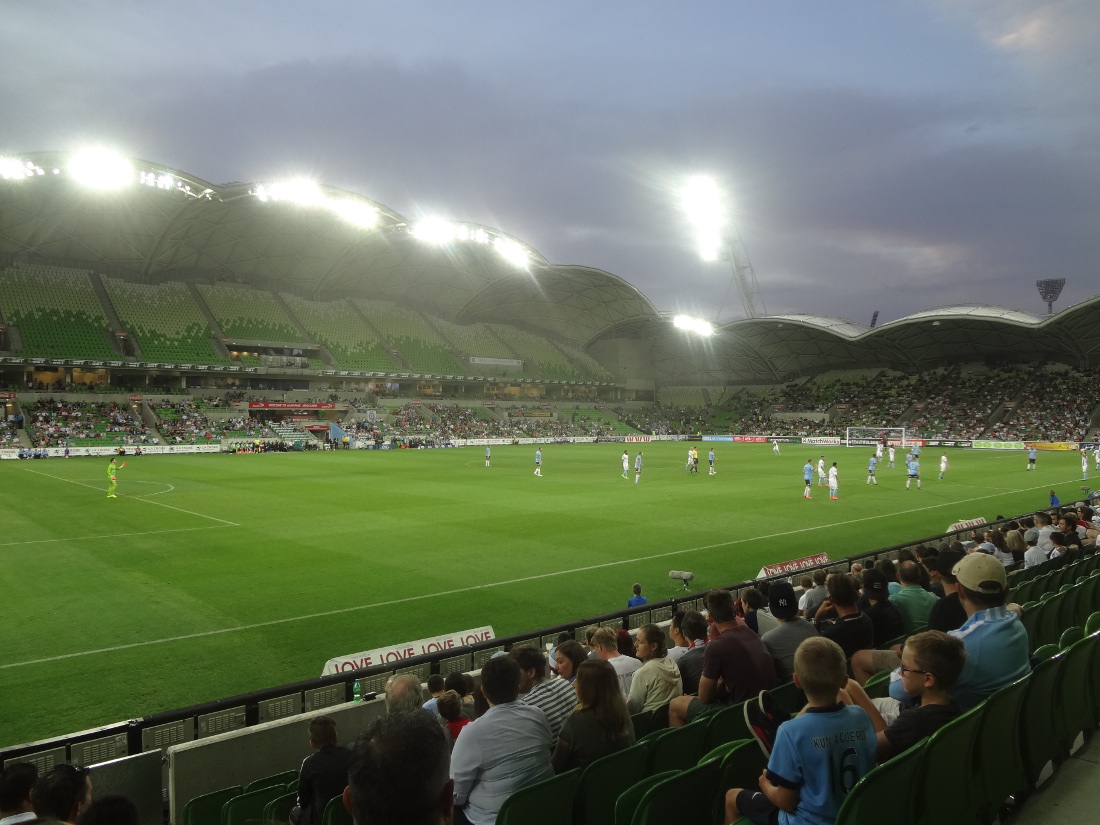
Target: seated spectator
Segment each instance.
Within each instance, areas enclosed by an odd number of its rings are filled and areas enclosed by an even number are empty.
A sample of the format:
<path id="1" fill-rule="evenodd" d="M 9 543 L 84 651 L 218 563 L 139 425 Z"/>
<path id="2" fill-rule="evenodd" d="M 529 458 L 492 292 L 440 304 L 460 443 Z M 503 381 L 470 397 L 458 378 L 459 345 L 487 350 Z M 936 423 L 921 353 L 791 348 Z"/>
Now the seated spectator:
<path id="1" fill-rule="evenodd" d="M 77 825 L 139 825 L 139 813 L 136 805 L 127 797 L 115 794 L 110 794 L 91 802 L 83 811 L 77 821 Z"/>
<path id="2" fill-rule="evenodd" d="M 933 606 L 928 618 L 928 629 L 948 632 L 958 629 L 966 621 L 967 615 L 959 600 L 957 580 L 951 571 L 958 562 L 965 556 L 964 552 L 949 550 L 943 552 L 937 559 L 937 576 L 942 583 L 946 595 Z"/>
<path id="3" fill-rule="evenodd" d="M 615 634 L 615 641 L 618 652 L 622 655 L 631 658 L 635 658 L 634 641 L 629 631 L 625 629 L 619 629 Z"/>
<path id="4" fill-rule="evenodd" d="M 1026 536 L 1025 541 L 1027 548 L 1024 554 L 1024 562 L 1023 567 L 1025 570 L 1043 563 L 1048 560 L 1047 552 L 1038 547 L 1038 530 L 1030 530 Z"/>
<path id="5" fill-rule="evenodd" d="M 746 624 L 755 632 L 761 636 L 765 633 L 775 628 L 779 623 L 771 613 L 766 611 L 767 601 L 762 593 L 754 588 L 749 588 L 740 596 L 743 608 L 743 618 Z"/>
<path id="6" fill-rule="evenodd" d="M 451 775 L 454 781 L 455 822 L 461 825 L 464 821 L 477 825 L 493 825 L 502 804 L 515 791 L 553 775 L 549 756 L 554 743 L 544 712 L 519 701 L 520 668 L 514 658 L 501 656 L 487 661 L 482 670 L 480 690 L 489 707 L 483 715 L 465 727 L 455 744 L 452 756 Z"/>
<path id="7" fill-rule="evenodd" d="M 857 593 L 854 582 L 849 574 L 834 574 L 829 578 L 828 589 L 828 598 L 818 610 L 835 611 L 838 618 L 828 626 L 822 625 L 818 627 L 819 634 L 837 643 L 842 649 L 847 657 L 851 657 L 856 651 L 872 648 L 874 639 L 874 627 L 870 618 L 856 608 Z"/>
<path id="8" fill-rule="evenodd" d="M 674 661 L 678 661 L 691 647 L 691 641 L 684 636 L 682 630 L 682 624 L 684 612 L 679 610 L 675 610 L 672 615 L 669 628 L 669 636 L 673 642 L 673 646 L 668 649 L 668 658 Z"/>
<path id="9" fill-rule="evenodd" d="M 559 645 L 555 654 L 555 660 L 557 675 L 562 679 L 570 683 L 575 682 L 577 669 L 582 662 L 588 660 L 588 652 L 577 641 L 568 641 Z"/>
<path id="10" fill-rule="evenodd" d="M 887 578 L 888 584 L 888 589 L 891 596 L 901 591 L 901 586 L 897 578 L 897 568 L 893 561 L 889 559 L 881 559 L 875 563 L 875 569 L 879 570 Z"/>
<path id="11" fill-rule="evenodd" d="M 637 657 L 643 664 L 634 674 L 627 700 L 628 708 L 631 714 L 654 710 L 667 704 L 673 699 L 683 694 L 682 680 L 678 666 L 667 657 L 665 634 L 656 624 L 647 624 L 638 629 L 635 646 Z"/>
<path id="12" fill-rule="evenodd" d="M 17 825 L 35 820 L 36 816 L 31 798 L 32 790 L 38 779 L 38 769 L 34 764 L 23 762 L 8 763 L 0 775 L 0 825 Z"/>
<path id="13" fill-rule="evenodd" d="M 424 712 L 384 715 L 372 721 L 360 735 L 352 751 L 346 787 L 343 793 L 344 804 L 357 825 L 388 825 L 399 822 L 409 825 L 448 825 L 456 821 L 454 782 L 449 776 L 451 750 L 443 729 Z"/>
<path id="14" fill-rule="evenodd" d="M 547 663 L 545 655 L 536 648 L 522 646 L 513 648 L 509 653 L 519 665 L 521 701 L 530 706 L 538 708 L 544 712 L 553 738 L 556 739 L 566 718 L 573 710 L 576 704 L 576 694 L 572 684 L 562 679 L 547 679 Z"/>
<path id="15" fill-rule="evenodd" d="M 805 616 L 805 610 L 809 598 L 809 594 L 815 585 L 811 576 L 803 576 L 799 582 L 799 590 L 797 594 L 799 597 L 799 609 L 800 615 Z"/>
<path id="16" fill-rule="evenodd" d="M 632 656 L 623 655 L 618 647 L 615 636 L 609 628 L 599 628 L 593 636 L 592 644 L 599 658 L 610 663 L 618 675 L 620 687 L 624 697 L 629 696 L 630 687 L 634 672 L 641 668 L 641 662 Z"/>
<path id="17" fill-rule="evenodd" d="M 396 674 L 387 681 L 385 688 L 385 705 L 387 713 L 401 713 L 421 709 L 424 701 L 422 686 L 419 678 L 411 674 Z"/>
<path id="18" fill-rule="evenodd" d="M 472 721 L 462 715 L 462 699 L 455 690 L 445 690 L 437 699 L 438 712 L 444 721 L 444 726 L 452 742 L 457 739 L 462 729 Z"/>
<path id="19" fill-rule="evenodd" d="M 635 583 L 632 587 L 633 596 L 628 599 L 628 608 L 632 608 L 645 605 L 649 602 L 642 594 L 642 587 L 640 583 Z"/>
<path id="20" fill-rule="evenodd" d="M 436 699 L 445 691 L 445 680 L 443 676 L 439 674 L 431 674 L 428 679 L 427 684 L 427 689 L 431 697 L 422 705 L 423 709 L 434 715 L 438 714 Z"/>
<path id="21" fill-rule="evenodd" d="M 328 716 L 317 716 L 309 722 L 309 746 L 317 752 L 305 758 L 301 764 L 298 781 L 296 806 L 291 812 L 291 821 L 299 825 L 321 825 L 325 806 L 333 798 L 340 795 L 346 785 L 350 755 L 347 750 L 338 746 L 336 722 Z"/>
<path id="22" fill-rule="evenodd" d="M 717 632 L 717 636 L 705 645 L 703 669 L 699 684 L 698 697 L 681 696 L 670 703 L 670 726 L 675 727 L 683 725 L 710 709 L 745 700 L 773 687 L 778 683 L 773 662 L 767 649 L 757 635 L 736 619 L 733 596 L 728 590 L 716 589 L 707 594 L 708 620 Z"/>
<path id="23" fill-rule="evenodd" d="M 453 672 L 446 677 L 444 683 L 445 690 L 453 690 L 460 696 L 463 716 L 472 720 L 475 716 L 475 704 L 473 695 L 474 683 L 472 678 L 461 672 Z"/>
<path id="24" fill-rule="evenodd" d="M 761 639 L 767 648 L 774 661 L 779 681 L 788 681 L 794 672 L 794 657 L 799 645 L 806 639 L 819 634 L 812 623 L 799 617 L 797 607 L 797 598 L 793 586 L 786 582 L 781 581 L 772 584 L 769 593 L 769 600 L 771 612 L 778 622 L 776 628 L 762 635 Z"/>
<path id="25" fill-rule="evenodd" d="M 905 623 L 902 614 L 890 599 L 886 577 L 880 571 L 872 569 L 865 572 L 863 579 L 864 591 L 868 605 L 864 611 L 871 620 L 874 630 L 873 647 L 879 647 L 903 635 L 905 631 Z"/>
<path id="26" fill-rule="evenodd" d="M 804 617 L 808 619 L 813 619 L 819 607 L 828 597 L 828 592 L 826 586 L 828 576 L 828 572 L 824 569 L 814 569 L 812 573 L 813 588 L 808 592 L 803 612 Z"/>
<path id="27" fill-rule="evenodd" d="M 555 772 L 560 773 L 576 768 L 582 768 L 598 759 L 631 746 L 635 740 L 629 712 L 619 686 L 618 677 L 611 665 L 604 661 L 587 661 L 579 665 L 576 684 L 578 707 L 566 722 L 557 740 L 551 762 Z"/>
<path id="28" fill-rule="evenodd" d="M 682 679 L 684 693 L 695 695 L 698 691 L 700 678 L 702 673 L 708 634 L 708 625 L 707 620 L 699 611 L 689 610 L 684 613 L 682 624 L 682 631 L 685 639 L 691 639 L 687 652 L 682 655 L 677 663 Z"/>
<path id="29" fill-rule="evenodd" d="M 68 764 L 58 764 L 48 773 L 39 778 L 32 792 L 32 798 L 36 815 L 39 819 L 52 820 L 70 825 L 74 825 L 82 812 L 92 800 L 92 781 L 86 768 L 77 768 Z"/>
<path id="30" fill-rule="evenodd" d="M 904 561 L 897 568 L 898 579 L 901 586 L 900 590 L 889 597 L 891 603 L 895 605 L 903 617 L 905 624 L 904 632 L 911 633 L 919 628 L 927 626 L 928 616 L 937 600 L 937 596 L 921 587 L 922 567 L 914 561 Z"/>

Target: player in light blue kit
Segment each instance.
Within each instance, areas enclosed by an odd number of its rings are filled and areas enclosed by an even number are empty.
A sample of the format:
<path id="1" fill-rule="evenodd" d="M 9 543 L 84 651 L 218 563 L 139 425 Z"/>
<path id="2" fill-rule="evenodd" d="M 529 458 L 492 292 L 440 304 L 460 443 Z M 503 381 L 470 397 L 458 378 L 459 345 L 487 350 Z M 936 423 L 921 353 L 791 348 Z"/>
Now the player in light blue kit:
<path id="1" fill-rule="evenodd" d="M 635 474 L 635 485 L 639 484 L 643 465 L 643 455 L 640 450 L 634 462 Z"/>
<path id="2" fill-rule="evenodd" d="M 542 453 L 541 448 L 537 448 L 535 455 L 535 466 L 534 475 L 540 477 L 542 476 L 541 469 L 542 457 Z"/>
<path id="3" fill-rule="evenodd" d="M 1037 454 L 1037 450 L 1033 447 L 1028 449 L 1028 463 L 1027 470 L 1030 471 L 1036 468 L 1035 466 Z"/>
<path id="4" fill-rule="evenodd" d="M 486 446 L 485 453 L 485 466 L 488 467 L 490 466 L 491 454 L 491 450 L 490 446 Z"/>
<path id="5" fill-rule="evenodd" d="M 917 483 L 917 488 L 922 489 L 920 474 L 920 463 L 916 458 L 911 456 L 906 462 L 907 472 L 906 490 L 910 489 L 911 482 L 915 479 Z"/>
<path id="6" fill-rule="evenodd" d="M 715 463 L 715 452 L 713 446 L 709 451 L 708 455 L 709 469 L 708 474 L 712 476 L 716 474 Z"/>
<path id="7" fill-rule="evenodd" d="M 812 459 L 808 459 L 803 468 L 803 474 L 805 486 L 803 498 L 809 499 L 812 498 L 811 493 L 812 480 L 814 471 L 814 467 Z"/>
<path id="8" fill-rule="evenodd" d="M 868 475 L 867 484 L 869 485 L 873 484 L 877 487 L 877 479 L 875 475 L 877 465 L 879 460 L 877 454 L 872 454 L 869 460 L 868 467 Z"/>

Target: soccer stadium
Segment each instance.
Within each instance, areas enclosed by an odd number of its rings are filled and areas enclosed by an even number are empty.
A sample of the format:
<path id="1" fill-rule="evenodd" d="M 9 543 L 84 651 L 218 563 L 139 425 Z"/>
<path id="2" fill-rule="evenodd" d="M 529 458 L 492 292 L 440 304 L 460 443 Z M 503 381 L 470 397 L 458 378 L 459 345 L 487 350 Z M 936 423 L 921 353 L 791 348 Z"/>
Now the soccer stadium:
<path id="1" fill-rule="evenodd" d="M 112 789 L 137 803 L 143 822 L 208 825 L 285 822 L 299 800 L 298 767 L 310 752 L 307 728 L 316 716 L 334 719 L 343 743 L 389 707 L 432 701 L 453 683 L 461 700 L 476 692 L 482 672 L 577 642 L 581 653 L 611 662 L 625 691 L 633 729 L 623 748 L 513 790 L 496 821 L 513 823 L 721 822 L 730 788 L 755 787 L 766 760 L 744 707 L 771 696 L 769 707 L 795 714 L 812 696 L 780 670 L 760 680 L 694 678 L 703 710 L 682 710 L 678 695 L 636 711 L 621 663 L 745 631 L 769 663 L 780 658 L 762 637 L 790 620 L 834 638 L 870 699 L 889 699 L 892 648 L 929 629 L 955 631 L 977 611 L 1016 631 L 1023 669 L 993 673 L 956 716 L 853 784 L 837 822 L 993 822 L 1009 800 L 1024 802 L 1100 726 L 1100 521 L 1092 489 L 1100 475 L 1100 295 L 1047 316 L 987 304 L 928 308 L 870 329 L 843 319 L 810 315 L 753 316 L 715 327 L 659 311 L 643 293 L 615 273 L 555 264 L 522 240 L 485 225 L 409 219 L 364 195 L 302 182 L 218 183 L 137 158 L 45 152 L 0 160 L 0 475 L 7 491 L 3 504 L 4 639 L 0 641 L 0 761 L 90 769 L 96 788 Z M 839 629 L 866 618 L 878 579 L 893 595 L 916 591 L 929 602 L 897 610 L 904 630 L 848 647 Z M 973 580 L 940 562 L 994 563 L 997 575 Z M 932 605 L 955 595 L 958 623 L 933 622 Z M 339 796 L 322 807 L 325 825 L 351 822 Z M 722 635 L 683 636 L 697 613 Z"/>

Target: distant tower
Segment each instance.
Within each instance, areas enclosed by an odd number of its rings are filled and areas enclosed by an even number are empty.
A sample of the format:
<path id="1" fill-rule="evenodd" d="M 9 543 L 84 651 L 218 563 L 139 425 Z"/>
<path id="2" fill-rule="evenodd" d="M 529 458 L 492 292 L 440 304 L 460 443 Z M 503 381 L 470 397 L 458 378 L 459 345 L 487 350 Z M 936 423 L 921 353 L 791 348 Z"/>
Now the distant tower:
<path id="1" fill-rule="evenodd" d="M 876 327 L 879 314 L 879 310 L 875 310 L 871 319 L 870 328 L 873 329 Z"/>
<path id="2" fill-rule="evenodd" d="M 1053 314 L 1053 303 L 1058 299 L 1066 281 L 1063 277 L 1055 279 L 1045 279 L 1037 281 L 1036 285 L 1042 299 L 1047 302 L 1048 308 L 1048 314 Z"/>

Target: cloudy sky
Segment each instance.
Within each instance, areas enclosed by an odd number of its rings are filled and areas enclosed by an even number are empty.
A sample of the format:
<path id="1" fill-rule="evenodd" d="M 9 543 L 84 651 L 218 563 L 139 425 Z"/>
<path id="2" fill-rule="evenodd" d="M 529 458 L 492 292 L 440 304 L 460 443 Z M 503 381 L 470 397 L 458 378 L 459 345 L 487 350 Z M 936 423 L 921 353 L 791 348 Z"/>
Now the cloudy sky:
<path id="1" fill-rule="evenodd" d="M 0 153 L 106 146 L 219 183 L 306 176 L 371 197 L 410 218 L 433 215 L 494 226 L 527 242 L 552 262 L 600 267 L 638 286 L 661 311 L 687 311 L 728 321 L 743 314 L 724 263 L 701 264 L 673 192 L 691 174 L 712 174 L 729 195 L 732 232 L 740 232 L 752 261 L 768 313 L 814 313 L 866 323 L 878 308 L 881 323 L 921 309 L 956 303 L 986 303 L 1042 312 L 1035 279 L 1066 277 L 1061 309 L 1100 292 L 1100 8 L 1096 0 L 830 0 L 583 0 L 420 0 L 294 3 L 283 0 L 80 0 L 5 0 L 0 7 Z"/>

